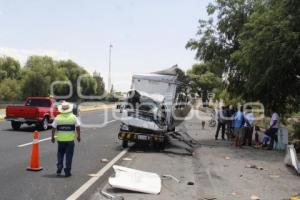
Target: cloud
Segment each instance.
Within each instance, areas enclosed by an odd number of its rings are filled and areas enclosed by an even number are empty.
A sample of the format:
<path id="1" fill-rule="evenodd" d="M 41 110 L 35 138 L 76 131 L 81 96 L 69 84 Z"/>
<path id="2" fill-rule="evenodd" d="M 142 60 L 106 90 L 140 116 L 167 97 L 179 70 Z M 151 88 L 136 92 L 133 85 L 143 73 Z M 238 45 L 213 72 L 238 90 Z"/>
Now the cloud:
<path id="1" fill-rule="evenodd" d="M 52 57 L 54 59 L 59 60 L 63 60 L 70 59 L 70 56 L 68 52 L 62 52 L 54 50 L 40 49 L 20 49 L 4 47 L 0 47 L 0 56 L 9 56 L 19 60 L 22 65 L 25 64 L 26 61 L 28 57 L 33 55 L 48 56 Z"/>

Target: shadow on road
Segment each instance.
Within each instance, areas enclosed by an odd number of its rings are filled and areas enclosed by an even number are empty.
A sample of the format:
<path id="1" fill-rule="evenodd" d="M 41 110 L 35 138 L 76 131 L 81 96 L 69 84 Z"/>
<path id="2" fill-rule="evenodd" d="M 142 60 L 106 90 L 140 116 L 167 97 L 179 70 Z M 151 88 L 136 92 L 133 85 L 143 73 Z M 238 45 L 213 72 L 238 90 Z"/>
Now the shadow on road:
<path id="1" fill-rule="evenodd" d="M 4 129 L 1 131 L 14 132 L 26 132 L 31 133 L 37 130 L 37 131 L 42 132 L 44 132 L 50 129 L 49 127 L 47 130 L 40 130 L 38 129 L 34 126 L 25 126 L 27 127 L 22 127 L 18 130 L 14 130 L 10 128 L 11 129 Z"/>
<path id="2" fill-rule="evenodd" d="M 167 143 L 165 148 L 164 150 L 160 150 L 156 148 L 151 146 L 152 145 L 142 144 L 135 144 L 130 148 L 129 152 L 140 153 L 161 153 L 178 155 L 185 156 L 190 156 L 192 155 L 191 152 L 187 151 L 186 148 L 186 147 L 179 145 L 175 144 Z"/>
<path id="3" fill-rule="evenodd" d="M 57 179 L 61 178 L 65 178 L 66 177 L 62 175 L 58 176 L 55 174 L 46 174 L 41 177 L 48 178 L 57 178 Z"/>

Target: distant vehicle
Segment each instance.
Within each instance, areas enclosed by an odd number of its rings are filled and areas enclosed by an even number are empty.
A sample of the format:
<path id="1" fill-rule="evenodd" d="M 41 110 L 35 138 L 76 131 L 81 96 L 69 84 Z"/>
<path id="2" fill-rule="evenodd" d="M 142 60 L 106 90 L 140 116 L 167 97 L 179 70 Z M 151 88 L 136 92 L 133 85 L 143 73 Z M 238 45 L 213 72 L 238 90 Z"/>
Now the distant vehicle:
<path id="1" fill-rule="evenodd" d="M 116 108 L 117 109 L 119 109 L 121 114 L 122 112 L 123 114 L 123 110 L 128 109 L 130 107 L 128 103 L 125 101 L 126 102 L 122 102 L 122 103 L 117 105 Z"/>
<path id="2" fill-rule="evenodd" d="M 24 106 L 14 105 L 10 105 L 6 107 L 6 115 L 5 119 L 8 121 L 11 121 L 11 125 L 14 130 L 20 129 L 21 125 L 25 123 L 25 124 L 30 125 L 35 124 L 39 130 L 44 130 L 48 129 L 49 123 L 52 123 L 54 119 L 59 113 L 57 107 L 59 103 L 53 98 L 49 97 L 27 97 L 26 101 Z M 73 113 L 78 116 L 78 108 L 76 104 L 74 104 L 73 109 Z"/>

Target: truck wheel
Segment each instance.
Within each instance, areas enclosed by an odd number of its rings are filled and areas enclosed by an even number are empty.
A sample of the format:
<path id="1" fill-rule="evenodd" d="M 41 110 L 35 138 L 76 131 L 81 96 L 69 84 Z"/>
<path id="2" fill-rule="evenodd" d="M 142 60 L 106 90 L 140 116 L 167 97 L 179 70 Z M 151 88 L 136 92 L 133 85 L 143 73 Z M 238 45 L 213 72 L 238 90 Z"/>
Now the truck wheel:
<path id="1" fill-rule="evenodd" d="M 165 142 L 161 142 L 160 144 L 159 142 L 159 150 L 164 150 L 165 149 L 166 143 Z"/>
<path id="2" fill-rule="evenodd" d="M 48 129 L 49 121 L 48 123 L 48 119 L 46 116 L 40 124 L 38 124 L 38 128 L 41 130 L 47 130 Z"/>
<path id="3" fill-rule="evenodd" d="M 12 121 L 11 120 L 11 125 L 14 131 L 15 130 L 19 130 L 21 126 L 21 123 L 20 122 Z"/>
<path id="4" fill-rule="evenodd" d="M 122 143 L 122 147 L 124 148 L 128 148 L 128 141 L 123 140 Z"/>
<path id="5" fill-rule="evenodd" d="M 159 151 L 163 151 L 165 148 L 165 142 L 154 142 L 152 145 L 154 149 L 154 150 Z"/>

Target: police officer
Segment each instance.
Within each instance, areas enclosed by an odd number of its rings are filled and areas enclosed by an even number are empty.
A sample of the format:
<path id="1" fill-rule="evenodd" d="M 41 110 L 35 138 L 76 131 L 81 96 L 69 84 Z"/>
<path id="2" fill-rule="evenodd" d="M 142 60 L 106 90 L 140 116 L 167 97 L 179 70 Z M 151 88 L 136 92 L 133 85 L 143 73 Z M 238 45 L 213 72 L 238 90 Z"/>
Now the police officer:
<path id="1" fill-rule="evenodd" d="M 55 134 L 58 145 L 57 158 L 57 176 L 61 175 L 62 170 L 64 166 L 63 163 L 64 159 L 64 155 L 66 155 L 66 164 L 64 169 L 65 177 L 71 177 L 71 171 L 72 161 L 74 150 L 74 140 L 77 135 L 77 141 L 80 142 L 80 123 L 76 116 L 72 113 L 73 105 L 67 102 L 62 102 L 58 107 L 59 114 L 54 120 L 52 124 L 52 143 L 55 143 Z"/>

